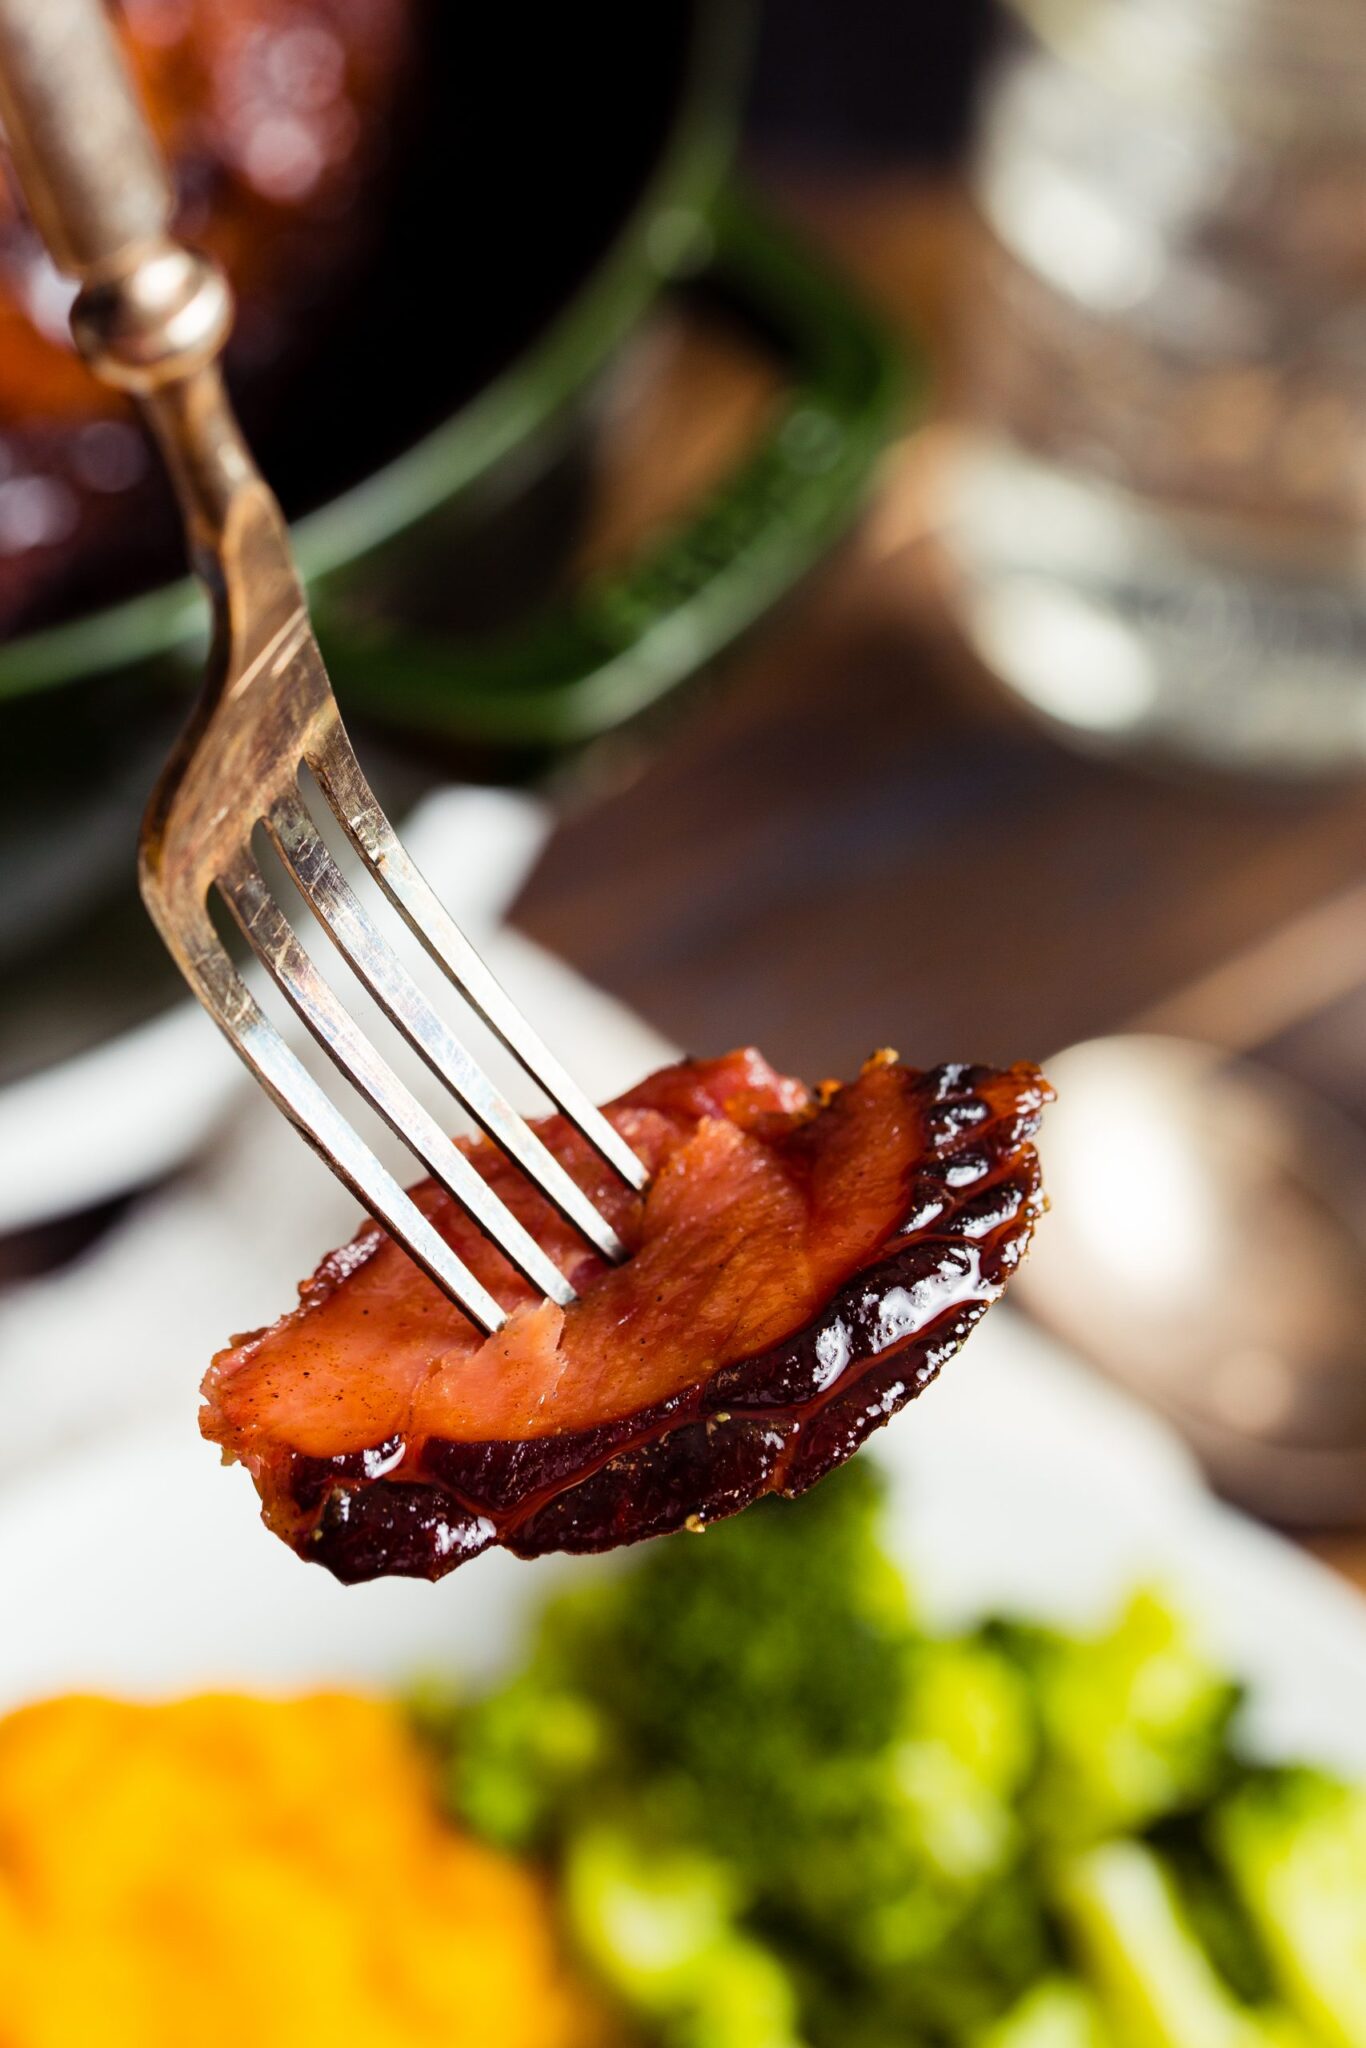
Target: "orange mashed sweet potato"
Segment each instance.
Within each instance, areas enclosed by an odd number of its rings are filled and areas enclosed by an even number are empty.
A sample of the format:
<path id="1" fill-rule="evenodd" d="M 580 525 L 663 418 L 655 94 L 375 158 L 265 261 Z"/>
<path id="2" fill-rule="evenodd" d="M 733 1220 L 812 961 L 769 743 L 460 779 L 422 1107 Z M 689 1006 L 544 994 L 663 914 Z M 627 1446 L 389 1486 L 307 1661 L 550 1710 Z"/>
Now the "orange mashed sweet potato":
<path id="1" fill-rule="evenodd" d="M 335 2048 L 585 2048 L 605 2031 L 560 1954 L 548 1901 L 531 1873 L 451 1828 L 438 1813 L 422 1760 L 396 1707 L 357 1697 L 321 1694 L 283 1702 L 223 1695 L 149 1706 L 78 1696 L 55 1699 L 0 1719 L 0 2048 L 271 2048 L 321 2042 Z"/>

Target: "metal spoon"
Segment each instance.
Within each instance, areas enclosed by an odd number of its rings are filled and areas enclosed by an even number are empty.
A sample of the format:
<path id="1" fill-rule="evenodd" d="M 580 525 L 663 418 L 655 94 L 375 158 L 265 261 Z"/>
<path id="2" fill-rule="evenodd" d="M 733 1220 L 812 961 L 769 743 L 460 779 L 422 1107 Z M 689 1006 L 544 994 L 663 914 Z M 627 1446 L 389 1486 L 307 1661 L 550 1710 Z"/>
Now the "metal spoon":
<path id="1" fill-rule="evenodd" d="M 1220 1491 L 1275 1520 L 1303 1525 L 1366 1522 L 1366 1134 L 1320 1098 L 1242 1053 L 1360 984 L 1366 952 L 1366 889 L 1354 889 L 1298 921 L 1143 1018 L 1135 1032 L 1078 1044 L 1047 1063 L 1060 1097 L 1048 1120 L 1046 1162 L 1052 1209 L 1019 1282 L 1017 1298 L 1056 1335 L 1165 1413 L 1192 1443 Z M 1200 1037 L 1169 1035 L 1178 1020 Z"/>

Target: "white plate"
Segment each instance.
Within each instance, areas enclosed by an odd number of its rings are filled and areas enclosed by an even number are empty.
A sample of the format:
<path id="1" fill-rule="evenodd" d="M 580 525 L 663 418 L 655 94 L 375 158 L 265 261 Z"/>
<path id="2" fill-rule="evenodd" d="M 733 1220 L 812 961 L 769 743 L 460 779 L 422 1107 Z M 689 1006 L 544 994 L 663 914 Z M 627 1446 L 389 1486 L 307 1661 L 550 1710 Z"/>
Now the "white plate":
<path id="1" fill-rule="evenodd" d="M 69 1060 L 0 1088 L 0 1234 L 23 1230 L 88 1208 L 161 1179 L 199 1152 L 247 1086 L 242 1069 L 195 1002 L 186 1002 Z M 543 806 L 528 795 L 476 788 L 453 788 L 432 792 L 404 821 L 404 841 L 448 906 L 477 937 L 491 927 L 515 894 L 543 843 L 550 822 Z"/>
<path id="2" fill-rule="evenodd" d="M 1290 1546 L 1211 1500 L 1173 1440 L 1128 1403 L 1092 1382 L 1006 1313 L 997 1311 L 947 1376 L 879 1439 L 893 1482 L 894 1542 L 932 1619 L 948 1622 L 1002 1606 L 1079 1623 L 1099 1617 L 1139 1578 L 1172 1586 L 1223 1658 L 1254 1685 L 1250 1736 L 1264 1753 L 1309 1756 L 1366 1775 L 1366 1601 Z M 532 1568 L 499 1553 L 481 1558 L 437 1586 L 397 1581 L 347 1589 L 292 1556 L 258 1525 L 251 1485 L 196 1438 L 188 1402 L 182 1420 L 125 1433 L 54 1463 L 0 1503 L 0 1708 L 66 1687 L 155 1696 L 208 1685 L 277 1689 L 339 1683 L 390 1686 L 433 1666 L 483 1673 L 513 1655 L 529 1613 L 564 1573 L 608 1569 L 602 1560 L 548 1560 Z"/>

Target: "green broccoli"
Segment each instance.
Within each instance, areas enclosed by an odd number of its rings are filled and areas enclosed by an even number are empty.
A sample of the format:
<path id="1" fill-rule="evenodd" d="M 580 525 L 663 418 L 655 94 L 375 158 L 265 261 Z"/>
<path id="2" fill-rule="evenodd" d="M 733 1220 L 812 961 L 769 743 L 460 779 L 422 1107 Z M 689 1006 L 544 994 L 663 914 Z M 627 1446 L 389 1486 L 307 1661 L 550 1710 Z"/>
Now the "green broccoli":
<path id="1" fill-rule="evenodd" d="M 1113 2037 L 1108 2033 L 1097 2002 L 1089 1990 L 1075 1980 L 1057 1976 L 1040 1979 L 1006 2015 L 972 2037 L 969 2048 L 1112 2048 Z"/>
<path id="2" fill-rule="evenodd" d="M 905 1585 L 882 1547 L 878 1525 L 881 1490 L 874 1467 L 855 1462 L 797 1504 L 773 1499 L 706 1533 L 659 1543 L 601 1604 L 580 1616 L 572 1656 L 576 1681 L 592 1698 L 607 1703 L 626 1767 L 633 1776 L 675 1777 L 691 1808 L 687 1821 L 712 1849 L 763 1875 L 793 1855 L 793 1831 L 824 1830 L 827 1806 L 842 1799 L 827 1770 L 881 1757 L 899 1725 L 910 1626 Z"/>
<path id="3" fill-rule="evenodd" d="M 416 1701 L 417 1721 L 441 1758 L 452 1808 L 481 1835 L 552 1869 L 573 1943 L 647 2048 L 1310 2048 L 1366 2048 L 1366 1799 L 1309 1774 L 1248 1774 L 1229 1747 L 1237 1694 L 1161 1598 L 1140 1593 L 1111 1627 L 1087 1638 L 1011 1622 L 935 1639 L 919 1629 L 881 1536 L 882 1486 L 875 1466 L 856 1459 L 799 1502 L 767 1501 L 702 1535 L 665 1538 L 623 1573 L 595 1573 L 546 1608 L 531 1654 L 514 1677 L 479 1699 Z"/>
<path id="4" fill-rule="evenodd" d="M 1017 1664 L 979 1632 L 973 1636 L 924 1641 L 916 1646 L 910 1667 L 908 1704 L 901 1732 L 903 1739 L 944 1748 L 983 1791 L 1008 1803 L 1016 1798 L 1035 1766 L 1037 1747 L 1034 1710 L 1027 1682 Z"/>
<path id="5" fill-rule="evenodd" d="M 794 1992 L 788 1975 L 767 1949 L 740 1931 L 734 1879 L 721 1863 L 691 1852 L 664 1852 L 612 1826 L 596 1825 L 577 1834 L 568 1845 L 562 1871 L 564 1901 L 570 1927 L 582 1955 L 633 2014 L 651 2019 L 671 2048 L 798 2048 Z"/>
<path id="6" fill-rule="evenodd" d="M 863 1809 L 867 1768 L 881 1762 L 902 1716 L 911 1629 L 904 1586 L 877 1539 L 879 1488 L 872 1468 L 855 1463 L 798 1504 L 769 1501 L 699 1537 L 670 1538 L 650 1548 L 636 1569 L 563 1595 L 547 1609 L 532 1658 L 519 1676 L 454 1718 L 456 1809 L 476 1827 L 514 1845 L 555 1837 L 589 1798 L 598 1805 L 629 1784 L 633 1799 L 647 1786 L 657 1825 L 762 1878 L 791 1860 L 802 1837 L 824 1836 L 843 1809 Z"/>
<path id="7" fill-rule="evenodd" d="M 1097 1994 L 1108 2023 L 1127 2048 L 1309 2048 L 1309 2039 L 1288 2014 L 1275 2007 L 1242 2004 L 1220 1977 L 1181 1913 L 1178 1891 L 1154 1850 L 1134 1840 L 1114 1840 L 1091 1848 L 1063 1865 L 1055 1880 L 1055 1893 L 1077 1951 L 1080 1973 Z"/>
<path id="8" fill-rule="evenodd" d="M 877 1973 L 870 1981 L 883 2008 L 936 2041 L 969 2039 L 1014 2006 L 1025 1990 L 1057 1965 L 1058 1956 L 1037 1874 L 1026 1860 L 1010 1864 L 970 1891 L 946 1896 L 936 1938 L 900 1968 Z M 825 2038 L 841 2043 L 836 2031 Z"/>
<path id="9" fill-rule="evenodd" d="M 583 1692 L 562 1681 L 543 1659 L 536 1661 L 471 1711 L 447 1701 L 443 1723 L 439 1702 L 432 1702 L 418 1724 L 435 1737 L 448 1736 L 452 1720 L 460 1733 L 449 1767 L 452 1805 L 480 1836 L 512 1852 L 547 1847 L 568 1804 L 598 1773 L 611 1740 L 610 1722 Z"/>
<path id="10" fill-rule="evenodd" d="M 1032 1760 L 1033 1718 L 1019 1670 L 993 1647 L 970 1640 L 930 1644 L 913 1628 L 904 1583 L 880 1543 L 881 1482 L 874 1466 L 855 1460 L 798 1503 L 768 1501 L 701 1536 L 665 1539 L 623 1576 L 597 1579 L 550 1605 L 529 1664 L 507 1685 L 456 1713 L 449 1726 L 451 1795 L 458 1814 L 488 1838 L 571 1865 L 580 1835 L 608 1816 L 662 1859 L 701 1857 L 733 1878 L 744 1924 L 810 1992 L 803 2005 L 817 2043 L 843 2038 L 854 2005 L 894 2007 L 903 2040 L 928 2011 L 986 2017 L 1016 1997 L 1047 1951 L 1036 1884 L 1009 1880 L 1023 1848 L 1011 1801 Z M 755 1965 L 746 1961 L 727 1981 L 754 1985 Z M 819 1988 L 840 1987 L 827 2011 Z"/>
<path id="11" fill-rule="evenodd" d="M 1229 1726 L 1242 1694 L 1196 1646 L 1186 1625 L 1171 1607 L 1151 1591 L 1134 1595 L 1115 1625 L 1098 1635 L 1073 1637 L 1051 1630 L 1005 1624 L 992 1636 L 1015 1657 L 1033 1693 L 1039 1724 L 1041 1764 L 1027 1800 L 1028 1824 L 1046 1840 L 1071 1846 L 1142 1829 L 1166 1814 L 1197 1806 L 1221 1787 L 1229 1771 Z"/>
<path id="12" fill-rule="evenodd" d="M 1345 1785 L 1320 1772 L 1304 1769 L 1256 1772 L 1214 1811 L 1210 1824 L 1211 1839 L 1245 1908 L 1258 1931 L 1287 2000 L 1331 2048 L 1366 2048 L 1366 1790 Z"/>
<path id="13" fill-rule="evenodd" d="M 1182 1917 L 1218 1972 L 1239 1999 L 1248 2004 L 1272 2002 L 1278 1991 L 1262 1938 L 1209 1842 L 1209 1808 L 1169 1817 L 1147 1832 L 1146 1841 L 1158 1852 L 1177 1892 Z"/>

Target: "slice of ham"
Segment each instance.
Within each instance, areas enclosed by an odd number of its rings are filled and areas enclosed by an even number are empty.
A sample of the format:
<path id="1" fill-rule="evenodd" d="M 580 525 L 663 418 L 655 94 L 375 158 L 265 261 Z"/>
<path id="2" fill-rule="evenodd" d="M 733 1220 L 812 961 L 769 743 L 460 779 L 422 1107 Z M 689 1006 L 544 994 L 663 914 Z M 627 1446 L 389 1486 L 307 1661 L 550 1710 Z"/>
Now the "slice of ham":
<path id="1" fill-rule="evenodd" d="M 628 1244 L 626 1261 L 608 1268 L 486 1142 L 469 1141 L 469 1156 L 570 1277 L 579 1297 L 567 1310 L 542 1302 L 431 1181 L 413 1190 L 419 1204 L 510 1314 L 498 1335 L 487 1340 L 373 1223 L 319 1266 L 290 1314 L 217 1355 L 204 1381 L 203 1432 L 252 1472 L 270 1529 L 347 1582 L 393 1573 L 436 1578 L 495 1543 L 528 1557 L 552 1550 L 594 1551 L 734 1513 L 764 1492 L 801 1493 L 935 1377 L 1018 1264 L 1043 1204 L 1033 1138 L 1050 1091 L 1036 1068 L 945 1066 L 921 1074 L 879 1054 L 851 1084 L 809 1091 L 749 1051 L 663 1068 L 606 1110 L 651 1171 L 645 1197 L 630 1194 L 559 1117 L 536 1127 Z"/>

